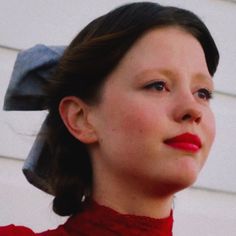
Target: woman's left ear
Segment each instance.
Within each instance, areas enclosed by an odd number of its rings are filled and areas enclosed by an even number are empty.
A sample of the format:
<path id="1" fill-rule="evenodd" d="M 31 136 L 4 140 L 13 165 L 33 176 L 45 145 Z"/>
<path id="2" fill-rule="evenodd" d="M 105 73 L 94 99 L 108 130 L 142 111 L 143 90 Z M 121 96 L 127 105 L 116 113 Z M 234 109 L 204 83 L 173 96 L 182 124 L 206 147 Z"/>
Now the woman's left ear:
<path id="1" fill-rule="evenodd" d="M 64 97 L 61 101 L 59 105 L 59 112 L 62 119 L 69 132 L 77 139 L 83 143 L 87 144 L 91 144 L 96 142 L 98 139 L 95 131 L 92 124 L 90 122 L 88 118 L 91 110 L 90 111 L 90 106 L 88 105 L 79 98 L 74 96 L 67 96 L 69 97 Z"/>

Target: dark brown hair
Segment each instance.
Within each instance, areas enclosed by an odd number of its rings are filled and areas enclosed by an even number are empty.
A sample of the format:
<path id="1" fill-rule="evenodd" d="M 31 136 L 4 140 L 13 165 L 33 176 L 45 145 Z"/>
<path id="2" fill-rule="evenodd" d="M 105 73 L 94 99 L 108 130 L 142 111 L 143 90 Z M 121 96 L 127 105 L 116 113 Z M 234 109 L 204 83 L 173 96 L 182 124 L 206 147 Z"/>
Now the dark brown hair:
<path id="1" fill-rule="evenodd" d="M 88 103 L 94 103 L 99 102 L 99 93 L 106 78 L 114 69 L 136 40 L 149 30 L 156 28 L 172 26 L 176 26 L 181 28 L 195 37 L 200 43 L 204 51 L 209 73 L 213 76 L 216 70 L 218 64 L 219 58 L 218 50 L 210 33 L 202 21 L 194 14 L 190 11 L 174 7 L 165 7 L 156 3 L 148 2 L 140 2 L 124 5 L 96 19 L 86 26 L 75 38 L 68 47 L 59 63 L 48 89 L 48 106 L 49 112 L 48 119 L 49 123 L 47 135 L 48 142 L 51 152 L 51 185 L 55 198 L 53 204 L 53 208 L 56 213 L 60 215 L 71 215 L 81 210 L 81 202 L 84 195 L 89 195 L 92 188 L 92 170 L 89 155 L 86 146 L 72 136 L 65 127 L 58 112 L 58 105 L 63 97 L 71 95 L 77 96 Z"/>

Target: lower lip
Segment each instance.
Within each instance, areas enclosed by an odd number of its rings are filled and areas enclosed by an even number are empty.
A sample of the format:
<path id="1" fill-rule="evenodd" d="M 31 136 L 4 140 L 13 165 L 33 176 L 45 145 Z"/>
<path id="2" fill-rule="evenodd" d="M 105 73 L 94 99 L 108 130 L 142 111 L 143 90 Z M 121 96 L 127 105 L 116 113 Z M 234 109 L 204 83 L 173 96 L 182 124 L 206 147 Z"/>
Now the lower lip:
<path id="1" fill-rule="evenodd" d="M 174 142 L 172 143 L 168 143 L 167 145 L 173 148 L 182 150 L 184 151 L 196 153 L 197 152 L 200 150 L 200 147 L 196 145 L 191 143 Z"/>

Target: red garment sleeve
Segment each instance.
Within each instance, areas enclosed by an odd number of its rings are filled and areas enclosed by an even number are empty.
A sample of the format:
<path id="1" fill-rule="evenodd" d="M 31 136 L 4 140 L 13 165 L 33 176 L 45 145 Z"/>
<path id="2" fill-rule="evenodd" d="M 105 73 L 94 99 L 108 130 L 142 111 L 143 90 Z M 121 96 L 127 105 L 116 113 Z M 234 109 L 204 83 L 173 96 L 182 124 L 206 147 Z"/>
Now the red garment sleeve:
<path id="1" fill-rule="evenodd" d="M 0 236 L 34 236 L 36 235 L 31 229 L 21 226 L 10 225 L 6 226 L 0 227 Z"/>
<path id="2" fill-rule="evenodd" d="M 35 233 L 30 229 L 26 227 L 22 226 L 16 226 L 12 224 L 11 225 L 5 226 L 0 226 L 0 236 L 69 236 L 65 231 L 63 227 L 64 226 L 59 226 L 57 229 L 44 231 L 45 232 Z"/>

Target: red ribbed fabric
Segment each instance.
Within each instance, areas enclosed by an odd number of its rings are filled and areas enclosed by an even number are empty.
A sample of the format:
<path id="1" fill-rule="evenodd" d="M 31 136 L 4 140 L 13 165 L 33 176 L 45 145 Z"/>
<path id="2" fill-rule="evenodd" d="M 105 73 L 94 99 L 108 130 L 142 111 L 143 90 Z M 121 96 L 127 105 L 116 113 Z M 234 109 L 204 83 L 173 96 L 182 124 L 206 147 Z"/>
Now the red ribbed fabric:
<path id="1" fill-rule="evenodd" d="M 16 226 L 12 225 L 4 227 L 0 227 L 0 236 L 68 236 L 134 236 L 172 236 L 173 215 L 172 212 L 168 218 L 162 219 L 155 219 L 147 217 L 138 216 L 121 214 L 109 208 L 99 205 L 93 202 L 85 207 L 84 211 L 72 217 L 70 217 L 66 223 L 53 230 L 49 230 L 41 233 L 34 233 L 30 229 L 23 227 Z"/>

